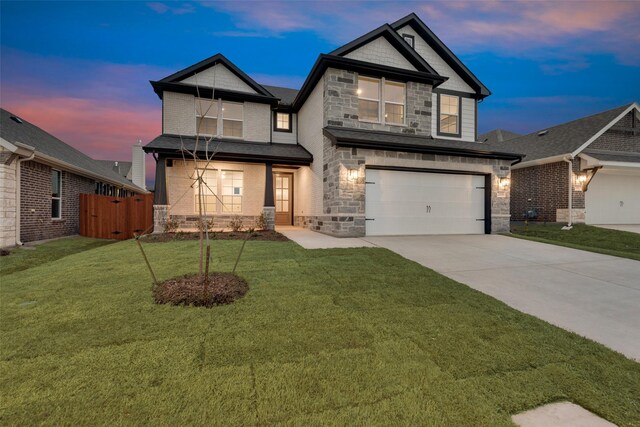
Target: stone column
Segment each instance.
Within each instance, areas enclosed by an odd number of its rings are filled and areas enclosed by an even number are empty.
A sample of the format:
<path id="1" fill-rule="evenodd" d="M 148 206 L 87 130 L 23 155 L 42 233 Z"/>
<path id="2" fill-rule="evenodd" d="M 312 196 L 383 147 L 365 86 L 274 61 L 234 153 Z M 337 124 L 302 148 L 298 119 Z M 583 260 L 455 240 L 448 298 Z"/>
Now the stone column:
<path id="1" fill-rule="evenodd" d="M 162 233 L 164 232 L 164 225 L 167 219 L 169 219 L 169 213 L 170 205 L 153 205 L 154 214 L 153 212 L 154 225 L 153 234 Z"/>
<path id="2" fill-rule="evenodd" d="M 272 163 L 266 163 L 265 166 L 266 166 L 264 203 L 263 211 L 266 221 L 266 230 L 275 230 L 275 210 L 274 193 L 273 180 Z"/>

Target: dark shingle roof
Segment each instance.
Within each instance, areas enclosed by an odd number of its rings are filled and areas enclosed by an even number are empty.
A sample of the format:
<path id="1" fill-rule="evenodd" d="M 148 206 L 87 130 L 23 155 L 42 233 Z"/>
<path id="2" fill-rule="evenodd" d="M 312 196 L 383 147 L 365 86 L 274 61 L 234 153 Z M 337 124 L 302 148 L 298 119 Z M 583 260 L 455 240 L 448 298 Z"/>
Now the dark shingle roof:
<path id="1" fill-rule="evenodd" d="M 495 142 L 495 146 L 513 150 L 525 154 L 524 162 L 558 156 L 571 153 L 575 151 L 632 105 L 628 104 L 616 108 L 585 117 L 566 123 L 544 129 L 522 136 L 501 142 Z"/>
<path id="2" fill-rule="evenodd" d="M 8 142 L 27 145 L 35 148 L 36 154 L 42 154 L 71 165 L 94 175 L 98 175 L 108 182 L 122 184 L 144 191 L 100 162 L 95 160 L 38 127 L 30 123 L 22 117 L 19 117 L 21 124 L 10 118 L 17 116 L 4 109 L 0 109 L 0 136 Z"/>
<path id="3" fill-rule="evenodd" d="M 510 159 L 515 160 L 522 156 L 512 150 L 495 150 L 493 144 L 443 139 L 438 139 L 428 136 L 422 136 L 392 132 L 336 127 L 324 127 L 324 134 L 334 143 L 339 145 L 386 150 L 429 153 L 440 153 L 448 155 L 459 155 L 469 157 L 481 157 Z"/>
<path id="4" fill-rule="evenodd" d="M 105 166 L 110 168 L 120 175 L 126 177 L 129 173 L 132 167 L 132 162 L 123 161 L 105 160 L 96 160 Z"/>
<path id="5" fill-rule="evenodd" d="M 269 161 L 309 165 L 313 160 L 313 156 L 299 144 L 288 144 L 240 141 L 223 139 L 218 142 L 211 142 L 208 149 L 216 151 L 215 159 L 233 159 L 239 161 L 245 160 L 252 161 Z M 146 152 L 161 152 L 179 154 L 183 143 L 186 150 L 193 151 L 196 144 L 196 137 L 182 137 L 175 135 L 162 134 L 143 147 Z M 199 141 L 199 152 L 204 153 L 205 139 L 201 137 Z"/>
<path id="6" fill-rule="evenodd" d="M 478 136 L 478 142 L 487 142 L 489 143 L 500 142 L 515 138 L 521 136 L 521 134 L 502 129 L 495 129 L 491 131 Z"/>
<path id="7" fill-rule="evenodd" d="M 280 103 L 286 105 L 292 105 L 299 91 L 300 90 L 294 89 L 274 86 L 266 85 L 261 85 L 266 89 L 272 94 L 278 98 L 280 98 Z"/>

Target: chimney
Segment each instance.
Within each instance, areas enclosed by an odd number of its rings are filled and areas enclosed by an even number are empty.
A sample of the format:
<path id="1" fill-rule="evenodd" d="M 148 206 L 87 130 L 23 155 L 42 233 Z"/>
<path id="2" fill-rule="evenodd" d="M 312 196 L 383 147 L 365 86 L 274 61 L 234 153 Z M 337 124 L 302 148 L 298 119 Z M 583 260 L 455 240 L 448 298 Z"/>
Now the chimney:
<path id="1" fill-rule="evenodd" d="M 132 151 L 132 170 L 131 175 L 133 184 L 137 185 L 137 186 L 146 190 L 145 175 L 145 154 L 142 147 L 142 141 L 138 139 L 138 143 L 133 146 Z"/>

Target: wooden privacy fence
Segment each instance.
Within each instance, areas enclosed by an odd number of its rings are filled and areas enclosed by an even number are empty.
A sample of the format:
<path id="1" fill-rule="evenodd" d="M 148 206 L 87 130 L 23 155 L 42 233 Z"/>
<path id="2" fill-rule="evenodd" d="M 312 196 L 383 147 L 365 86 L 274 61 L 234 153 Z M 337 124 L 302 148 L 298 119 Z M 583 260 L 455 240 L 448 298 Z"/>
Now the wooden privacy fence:
<path id="1" fill-rule="evenodd" d="M 88 237 L 110 239 L 126 240 L 134 237 L 134 233 L 139 234 L 152 231 L 153 219 L 153 194 L 137 195 L 129 197 L 118 197 L 89 194 L 80 194 L 80 235 Z"/>

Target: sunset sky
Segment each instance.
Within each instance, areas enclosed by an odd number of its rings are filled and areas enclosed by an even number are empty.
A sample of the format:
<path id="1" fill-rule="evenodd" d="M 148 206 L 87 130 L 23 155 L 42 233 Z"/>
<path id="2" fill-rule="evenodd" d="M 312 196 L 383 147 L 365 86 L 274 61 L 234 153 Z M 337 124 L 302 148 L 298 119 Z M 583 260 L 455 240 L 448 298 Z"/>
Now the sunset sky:
<path id="1" fill-rule="evenodd" d="M 138 139 L 148 142 L 161 132 L 161 103 L 148 83 L 220 52 L 260 83 L 299 88 L 319 53 L 326 53 L 382 24 L 395 21 L 413 10 L 494 93 L 479 106 L 479 132 L 500 128 L 526 133 L 640 99 L 640 2 L 542 2 L 538 1 L 384 2 L 196 2 L 19 2 L 1 1 L 0 106 L 37 125 L 93 157 L 101 159 L 130 160 L 131 146 Z M 148 177 L 152 182 L 153 162 L 148 161 Z"/>

